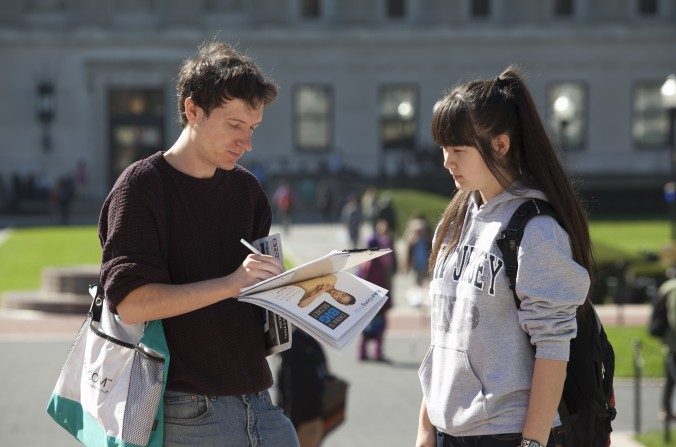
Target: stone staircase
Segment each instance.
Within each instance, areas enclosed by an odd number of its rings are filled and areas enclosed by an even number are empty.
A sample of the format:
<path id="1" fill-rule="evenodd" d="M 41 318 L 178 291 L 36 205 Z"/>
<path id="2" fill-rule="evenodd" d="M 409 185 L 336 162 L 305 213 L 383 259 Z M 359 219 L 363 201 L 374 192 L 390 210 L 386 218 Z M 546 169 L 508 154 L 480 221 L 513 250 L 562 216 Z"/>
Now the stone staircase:
<path id="1" fill-rule="evenodd" d="M 33 310 L 52 313 L 73 314 L 85 314 L 89 309 L 91 302 L 91 298 L 88 293 L 88 284 L 98 282 L 100 265 L 81 265 L 83 266 L 45 268 L 42 272 L 42 286 L 40 290 L 34 291 L 15 291 L 3 293 L 1 304 L 4 309 L 23 310 Z"/>

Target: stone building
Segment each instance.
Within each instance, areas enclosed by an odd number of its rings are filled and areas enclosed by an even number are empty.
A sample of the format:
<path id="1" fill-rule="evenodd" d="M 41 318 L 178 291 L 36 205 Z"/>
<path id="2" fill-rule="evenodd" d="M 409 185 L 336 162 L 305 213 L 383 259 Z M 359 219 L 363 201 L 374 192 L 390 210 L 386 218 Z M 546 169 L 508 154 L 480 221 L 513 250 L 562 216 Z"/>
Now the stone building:
<path id="1" fill-rule="evenodd" d="M 177 67 L 201 41 L 215 37 L 234 43 L 253 57 L 281 87 L 279 99 L 266 110 L 263 126 L 256 133 L 253 152 L 244 157 L 245 165 L 262 166 L 271 174 L 343 169 L 367 176 L 386 174 L 420 178 L 429 168 L 424 154 L 435 154 L 428 128 L 435 102 L 455 83 L 477 77 L 493 77 L 504 67 L 515 62 L 525 70 L 533 93 L 569 171 L 584 179 L 584 187 L 598 192 L 598 197 L 651 197 L 648 210 L 656 210 L 670 169 L 667 114 L 661 107 L 659 89 L 668 74 L 676 71 L 676 0 L 96 0 L 4 0 L 0 18 L 0 140 L 0 178 L 8 191 L 13 179 L 31 179 L 41 191 L 51 188 L 64 176 L 74 174 L 86 196 L 100 201 L 122 169 L 134 160 L 168 146 L 181 131 L 177 123 L 174 84 Z"/>

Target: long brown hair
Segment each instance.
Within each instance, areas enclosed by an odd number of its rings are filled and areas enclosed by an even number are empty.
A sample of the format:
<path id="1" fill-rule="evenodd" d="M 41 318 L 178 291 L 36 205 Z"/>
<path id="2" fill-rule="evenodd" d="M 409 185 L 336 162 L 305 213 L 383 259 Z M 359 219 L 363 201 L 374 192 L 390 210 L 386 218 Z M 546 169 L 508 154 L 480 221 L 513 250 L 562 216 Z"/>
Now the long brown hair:
<path id="1" fill-rule="evenodd" d="M 558 215 L 570 238 L 573 258 L 593 276 L 594 263 L 586 215 L 579 198 L 566 174 L 550 141 L 531 95 L 518 69 L 511 65 L 495 79 L 473 81 L 457 86 L 441 100 L 433 115 L 431 129 L 435 143 L 442 147 L 457 146 L 469 146 L 477 148 L 490 171 L 505 189 L 512 190 L 510 179 L 543 191 Z M 457 191 L 442 215 L 430 256 L 430 269 L 433 269 L 440 252 L 450 253 L 459 242 L 471 191 Z M 506 157 L 499 157 L 491 147 L 491 141 L 500 134 L 508 134 L 510 143 Z"/>

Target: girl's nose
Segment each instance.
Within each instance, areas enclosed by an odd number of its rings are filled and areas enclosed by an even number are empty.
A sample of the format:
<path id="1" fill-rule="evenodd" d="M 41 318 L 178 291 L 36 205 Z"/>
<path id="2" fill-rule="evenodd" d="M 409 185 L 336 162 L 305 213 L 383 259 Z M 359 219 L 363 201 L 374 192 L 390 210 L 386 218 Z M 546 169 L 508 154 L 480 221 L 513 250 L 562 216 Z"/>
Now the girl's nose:
<path id="1" fill-rule="evenodd" d="M 444 148 L 443 153 L 444 167 L 448 169 L 451 165 L 453 162 L 452 151 L 449 151 L 445 149 Z"/>

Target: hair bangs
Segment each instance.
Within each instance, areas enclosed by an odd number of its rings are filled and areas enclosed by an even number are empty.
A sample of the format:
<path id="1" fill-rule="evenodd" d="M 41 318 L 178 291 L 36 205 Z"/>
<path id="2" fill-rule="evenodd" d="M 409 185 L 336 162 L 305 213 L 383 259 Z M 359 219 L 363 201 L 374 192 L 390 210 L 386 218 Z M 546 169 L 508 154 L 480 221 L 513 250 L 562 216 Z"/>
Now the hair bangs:
<path id="1" fill-rule="evenodd" d="M 443 99 L 434 112 L 432 120 L 431 131 L 436 144 L 443 147 L 458 146 L 475 146 L 477 138 L 469 111 L 464 102 L 456 95 L 452 94 Z"/>

